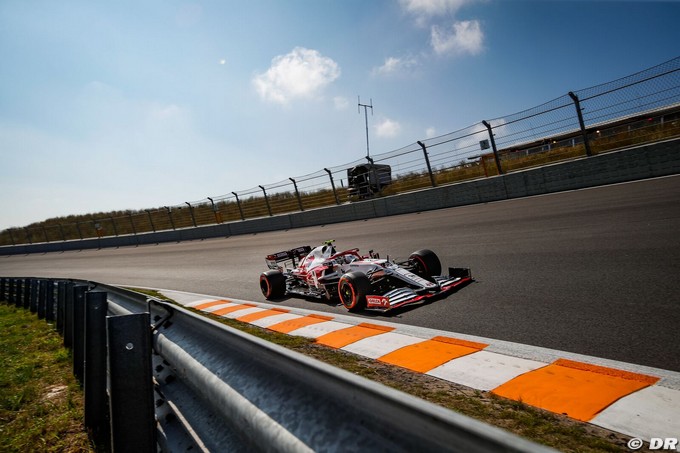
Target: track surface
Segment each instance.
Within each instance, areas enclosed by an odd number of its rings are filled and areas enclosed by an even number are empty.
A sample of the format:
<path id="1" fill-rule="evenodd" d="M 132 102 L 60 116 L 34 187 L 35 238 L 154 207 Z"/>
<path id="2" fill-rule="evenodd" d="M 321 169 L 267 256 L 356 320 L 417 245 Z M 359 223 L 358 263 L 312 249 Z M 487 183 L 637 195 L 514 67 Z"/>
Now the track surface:
<path id="1" fill-rule="evenodd" d="M 442 300 L 389 315 L 359 315 L 369 320 L 377 316 L 390 321 L 551 348 L 672 370 L 680 371 L 680 236 L 680 176 L 678 176 L 562 193 L 356 222 L 229 238 L 141 247 L 7 257 L 0 257 L 0 275 L 72 278 L 83 278 L 110 283 L 165 288 L 262 302 L 257 275 L 265 269 L 264 255 L 305 244 L 313 245 L 334 238 L 338 249 L 359 247 L 364 253 L 371 249 L 401 260 L 420 247 L 435 249 L 444 265 L 471 267 L 476 282 Z M 343 308 L 330 304 L 288 298 L 277 303 L 335 313 L 346 313 Z"/>

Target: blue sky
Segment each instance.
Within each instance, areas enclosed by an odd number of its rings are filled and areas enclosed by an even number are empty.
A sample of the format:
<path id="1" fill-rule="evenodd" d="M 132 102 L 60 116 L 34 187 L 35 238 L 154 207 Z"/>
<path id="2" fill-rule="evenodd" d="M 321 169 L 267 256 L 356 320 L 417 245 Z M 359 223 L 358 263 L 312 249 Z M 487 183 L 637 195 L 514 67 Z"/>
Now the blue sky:
<path id="1" fill-rule="evenodd" d="M 421 140 L 530 108 L 576 90 L 613 80 L 680 56 L 680 1 L 350 0 L 149 1 L 3 0 L 0 6 L 0 230 L 58 216 L 174 205 L 268 184 L 357 160 L 365 155 L 364 115 L 357 112 L 357 95 L 363 102 L 374 101 L 373 117 L 369 116 L 371 154 L 391 151 Z"/>

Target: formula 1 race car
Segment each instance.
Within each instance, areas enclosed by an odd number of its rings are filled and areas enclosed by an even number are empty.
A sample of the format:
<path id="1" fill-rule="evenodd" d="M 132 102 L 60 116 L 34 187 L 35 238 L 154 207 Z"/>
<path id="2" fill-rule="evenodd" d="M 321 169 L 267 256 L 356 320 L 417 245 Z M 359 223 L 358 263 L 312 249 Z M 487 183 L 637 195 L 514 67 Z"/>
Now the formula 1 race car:
<path id="1" fill-rule="evenodd" d="M 436 296 L 445 295 L 472 281 L 470 268 L 448 268 L 448 275 L 441 275 L 441 264 L 436 254 L 429 249 L 417 250 L 405 261 L 399 262 L 388 259 L 380 259 L 379 255 L 371 250 L 367 255 L 360 255 L 357 248 L 337 253 L 332 240 L 327 242 L 313 249 L 308 245 L 268 255 L 265 259 L 270 270 L 260 274 L 260 287 L 265 299 L 276 299 L 289 295 L 328 300 L 338 299 L 350 311 L 366 310 L 386 311 L 409 304 L 421 303 Z"/>

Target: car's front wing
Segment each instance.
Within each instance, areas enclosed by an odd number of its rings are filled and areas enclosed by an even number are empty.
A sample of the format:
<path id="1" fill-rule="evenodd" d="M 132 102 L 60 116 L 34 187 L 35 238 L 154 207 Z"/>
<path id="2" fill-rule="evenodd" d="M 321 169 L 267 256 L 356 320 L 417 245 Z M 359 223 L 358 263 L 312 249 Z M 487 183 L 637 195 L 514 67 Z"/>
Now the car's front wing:
<path id="1" fill-rule="evenodd" d="M 436 291 L 420 292 L 411 288 L 397 288 L 381 295 L 366 295 L 366 309 L 369 310 L 385 312 L 402 306 L 421 303 L 439 296 L 444 296 L 456 290 L 472 281 L 470 270 L 465 268 L 449 268 L 449 275 L 432 277 L 440 288 Z"/>

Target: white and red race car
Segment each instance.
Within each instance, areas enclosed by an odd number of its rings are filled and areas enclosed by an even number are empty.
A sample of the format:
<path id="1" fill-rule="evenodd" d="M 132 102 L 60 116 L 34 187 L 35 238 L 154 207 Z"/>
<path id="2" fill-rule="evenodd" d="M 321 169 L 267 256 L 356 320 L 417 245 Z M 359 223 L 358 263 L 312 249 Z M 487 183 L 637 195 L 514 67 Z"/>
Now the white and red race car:
<path id="1" fill-rule="evenodd" d="M 441 263 L 435 253 L 427 249 L 419 250 L 411 254 L 408 260 L 400 262 L 388 259 L 380 259 L 379 255 L 371 250 L 367 255 L 360 255 L 357 248 L 337 253 L 332 241 L 328 241 L 313 249 L 308 245 L 268 255 L 265 259 L 270 270 L 262 273 L 260 277 L 260 288 L 266 299 L 277 299 L 290 295 L 329 300 L 336 298 L 350 311 L 369 310 L 385 311 L 411 304 L 421 303 L 436 296 L 445 295 L 473 281 L 469 268 L 448 268 L 448 275 L 441 275 Z"/>

